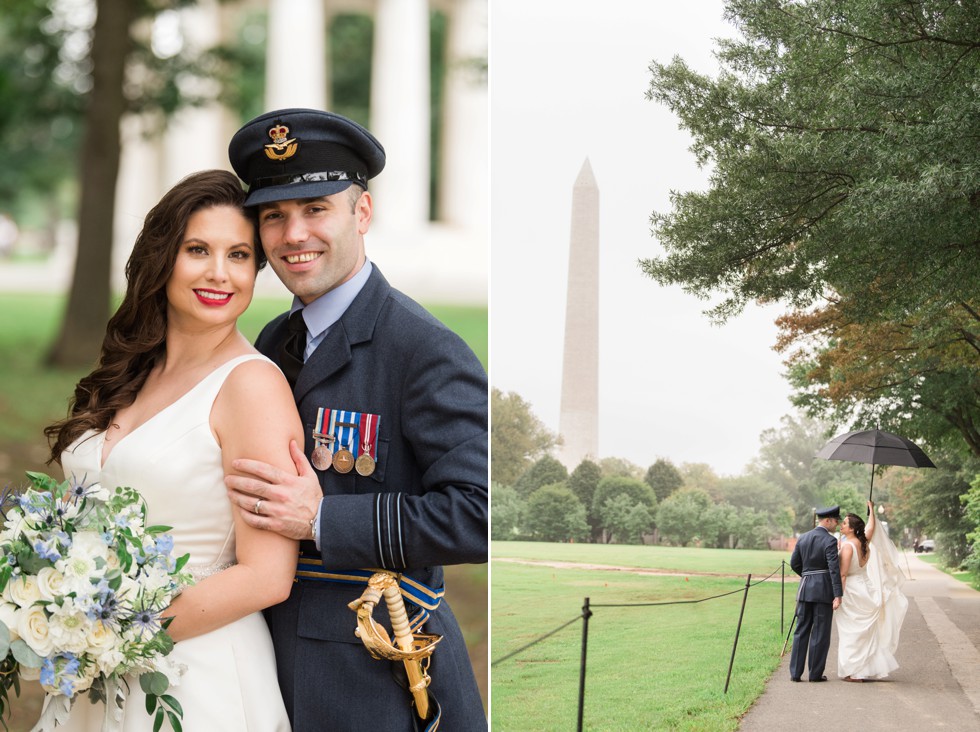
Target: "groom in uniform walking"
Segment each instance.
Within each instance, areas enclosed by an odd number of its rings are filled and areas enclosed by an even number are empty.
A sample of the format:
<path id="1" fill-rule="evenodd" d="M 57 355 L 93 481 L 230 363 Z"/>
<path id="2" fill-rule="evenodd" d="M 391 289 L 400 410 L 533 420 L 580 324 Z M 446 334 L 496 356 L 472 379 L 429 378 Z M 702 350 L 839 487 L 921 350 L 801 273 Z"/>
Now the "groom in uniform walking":
<path id="1" fill-rule="evenodd" d="M 279 365 L 290 381 L 306 434 L 306 455 L 291 446 L 299 477 L 251 460 L 236 461 L 235 469 L 252 477 L 226 476 L 230 497 L 248 524 L 300 540 L 299 568 L 290 599 L 266 612 L 276 650 L 280 687 L 295 732 L 367 729 L 401 732 L 441 729 L 456 732 L 486 729 L 486 718 L 462 634 L 444 596 L 442 565 L 488 561 L 487 379 L 483 367 L 463 341 L 412 300 L 391 287 L 364 251 L 374 207 L 367 182 L 385 167 L 385 151 L 366 129 L 339 115 L 308 109 L 285 109 L 261 115 L 241 128 L 229 144 L 232 167 L 249 188 L 246 206 L 255 207 L 261 243 L 272 268 L 295 296 L 291 310 L 272 321 L 259 336 L 255 346 Z M 355 632 L 358 618 L 348 605 L 360 597 L 367 579 L 380 568 L 397 578 L 413 631 L 442 636 L 429 663 L 428 712 L 423 720 L 403 662 L 374 659 Z M 383 599 L 375 610 L 374 621 L 392 628 Z"/>
<path id="2" fill-rule="evenodd" d="M 818 526 L 800 537 L 791 556 L 790 566 L 801 578 L 797 599 L 797 626 L 794 634 L 790 664 L 791 681 L 801 681 L 809 653 L 809 682 L 827 681 L 824 671 L 830 644 L 833 613 L 840 605 L 843 592 L 839 567 L 837 541 L 833 535 L 840 521 L 839 506 L 817 510 Z"/>

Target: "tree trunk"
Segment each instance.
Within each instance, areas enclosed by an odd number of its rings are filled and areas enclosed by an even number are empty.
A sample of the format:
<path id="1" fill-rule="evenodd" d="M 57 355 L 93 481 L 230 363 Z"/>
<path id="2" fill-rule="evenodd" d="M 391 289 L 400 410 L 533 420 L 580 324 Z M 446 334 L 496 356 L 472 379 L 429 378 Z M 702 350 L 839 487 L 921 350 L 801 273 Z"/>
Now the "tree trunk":
<path id="1" fill-rule="evenodd" d="M 131 0 L 97 0 L 97 14 L 92 41 L 93 83 L 85 116 L 85 131 L 81 153 L 77 254 L 69 297 L 60 332 L 48 356 L 49 365 L 68 367 L 93 366 L 98 357 L 111 302 L 111 268 L 115 195 L 120 156 L 120 124 L 126 105 L 123 89 L 125 63 L 132 44 L 129 30 L 137 5 Z"/>

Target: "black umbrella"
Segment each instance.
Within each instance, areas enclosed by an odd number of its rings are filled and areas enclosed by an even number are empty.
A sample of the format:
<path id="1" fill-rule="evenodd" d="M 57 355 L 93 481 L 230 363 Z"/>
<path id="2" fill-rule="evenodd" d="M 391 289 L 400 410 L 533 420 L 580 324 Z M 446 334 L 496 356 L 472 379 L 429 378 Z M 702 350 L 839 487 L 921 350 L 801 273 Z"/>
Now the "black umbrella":
<path id="1" fill-rule="evenodd" d="M 871 489 L 869 493 L 869 501 L 873 491 L 874 465 L 892 465 L 912 467 L 936 467 L 925 453 L 914 442 L 897 435 L 876 429 L 874 430 L 856 431 L 835 437 L 816 453 L 816 457 L 824 459 L 868 463 L 872 464 L 871 477 Z"/>

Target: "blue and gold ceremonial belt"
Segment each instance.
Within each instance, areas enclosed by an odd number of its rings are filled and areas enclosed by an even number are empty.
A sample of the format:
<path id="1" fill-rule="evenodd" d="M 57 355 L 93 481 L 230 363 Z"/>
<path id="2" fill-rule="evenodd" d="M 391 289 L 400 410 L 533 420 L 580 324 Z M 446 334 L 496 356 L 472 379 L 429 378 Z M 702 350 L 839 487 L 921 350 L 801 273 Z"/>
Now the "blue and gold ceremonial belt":
<path id="1" fill-rule="evenodd" d="M 378 569 L 356 569 L 324 570 L 322 559 L 301 554 L 299 558 L 296 574 L 298 580 L 324 581 L 366 586 L 371 576 L 377 572 L 385 572 L 390 570 Z M 428 618 L 431 612 L 438 608 L 445 593 L 445 587 L 434 589 L 405 575 L 398 573 L 390 573 L 397 576 L 400 593 L 407 601 L 417 606 L 420 610 L 410 616 L 410 623 L 414 633 Z"/>

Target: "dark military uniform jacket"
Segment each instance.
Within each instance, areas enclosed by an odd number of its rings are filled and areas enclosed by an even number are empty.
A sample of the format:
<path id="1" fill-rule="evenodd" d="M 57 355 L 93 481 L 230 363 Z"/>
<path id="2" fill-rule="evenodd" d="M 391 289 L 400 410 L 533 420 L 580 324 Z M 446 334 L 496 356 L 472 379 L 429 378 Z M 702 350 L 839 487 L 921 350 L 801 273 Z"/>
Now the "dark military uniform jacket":
<path id="1" fill-rule="evenodd" d="M 362 290 L 305 363 L 293 391 L 305 430 L 307 457 L 315 446 L 312 436 L 319 408 L 348 410 L 380 416 L 376 468 L 371 476 L 317 470 L 324 496 L 318 525 L 323 570 L 382 568 L 401 572 L 435 589 L 443 586 L 443 564 L 487 562 L 488 547 L 488 451 L 486 371 L 463 341 L 412 300 L 391 287 L 375 266 Z M 411 731 L 414 724 L 409 692 L 400 686 L 400 664 L 373 659 L 355 634 L 356 616 L 347 604 L 359 597 L 364 587 L 302 579 L 295 583 L 289 600 L 266 611 L 276 650 L 280 684 L 295 732 L 365 729 Z M 453 595 L 450 587 L 440 607 L 433 612 L 422 631 L 444 636 L 430 661 L 431 690 L 442 707 L 441 730 L 485 730 L 486 719 L 463 638 L 448 604 Z M 257 348 L 276 363 L 286 332 L 286 314 L 269 323 L 258 338 Z M 391 631 L 386 610 L 378 607 L 373 618 Z M 317 552 L 312 542 L 303 542 L 303 552 Z"/>
<path id="2" fill-rule="evenodd" d="M 801 582 L 797 597 L 798 601 L 807 602 L 833 603 L 834 598 L 842 596 L 842 586 L 839 567 L 837 541 L 825 527 L 818 526 L 800 537 L 792 554 L 790 563 L 794 572 L 801 576 Z"/>

